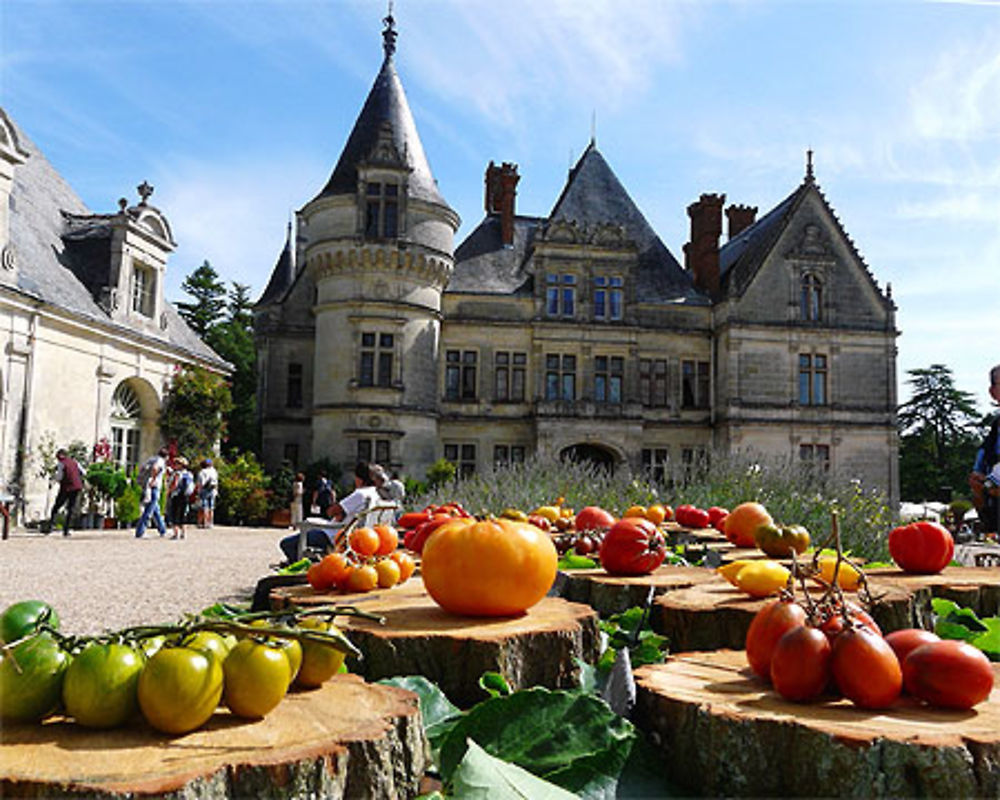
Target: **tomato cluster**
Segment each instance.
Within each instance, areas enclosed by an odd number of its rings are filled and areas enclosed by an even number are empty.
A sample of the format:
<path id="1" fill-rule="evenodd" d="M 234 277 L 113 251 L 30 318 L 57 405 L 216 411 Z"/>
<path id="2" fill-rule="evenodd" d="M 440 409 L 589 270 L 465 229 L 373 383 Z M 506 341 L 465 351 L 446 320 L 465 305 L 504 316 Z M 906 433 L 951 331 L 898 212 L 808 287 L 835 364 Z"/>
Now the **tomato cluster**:
<path id="1" fill-rule="evenodd" d="M 446 522 L 456 518 L 472 518 L 471 514 L 463 508 L 459 502 L 437 505 L 433 504 L 426 507 L 421 511 L 407 512 L 398 519 L 397 523 L 403 534 L 402 538 L 404 546 L 409 550 L 415 553 L 420 554 L 427 539 L 431 533 Z"/>
<path id="2" fill-rule="evenodd" d="M 366 592 L 378 588 L 390 588 L 407 580 L 414 573 L 415 563 L 412 557 L 405 552 L 398 549 L 399 539 L 395 528 L 389 525 L 377 525 L 373 527 L 358 527 L 350 531 L 345 540 L 339 543 L 337 552 L 329 553 L 307 570 L 306 577 L 311 586 L 318 591 L 327 591 L 334 589 L 350 592 Z"/>
<path id="3" fill-rule="evenodd" d="M 968 709 L 988 698 L 993 685 L 993 671 L 984 653 L 963 642 L 941 640 L 931 632 L 912 629 L 894 632 L 883 638 L 880 629 L 868 613 L 853 603 L 813 606 L 808 611 L 792 599 L 778 599 L 767 604 L 755 615 L 746 637 L 747 660 L 754 673 L 770 683 L 783 698 L 797 702 L 810 702 L 831 691 L 838 692 L 863 709 L 884 709 L 893 705 L 904 690 L 915 698 L 938 708 Z"/>
<path id="4" fill-rule="evenodd" d="M 721 530 L 724 523 L 724 519 L 729 513 L 727 509 L 717 506 L 713 506 L 708 509 L 703 509 L 691 504 L 681 504 L 674 510 L 674 518 L 678 524 L 684 527 L 694 529 L 703 529 L 711 527 Z"/>
<path id="5" fill-rule="evenodd" d="M 305 617 L 296 624 L 298 631 L 262 620 L 243 627 L 242 638 L 204 628 L 194 631 L 178 628 L 169 640 L 164 635 L 138 640 L 127 632 L 82 642 L 61 636 L 51 627 L 28 633 L 0 653 L 0 724 L 39 722 L 62 708 L 66 716 L 85 727 L 103 729 L 121 726 L 141 716 L 151 727 L 169 734 L 184 734 L 202 726 L 222 703 L 236 716 L 257 720 L 275 708 L 291 686 L 315 688 L 342 669 L 345 655 L 336 642 L 340 632 L 323 617 Z M 259 627 L 260 634 L 248 632 Z"/>

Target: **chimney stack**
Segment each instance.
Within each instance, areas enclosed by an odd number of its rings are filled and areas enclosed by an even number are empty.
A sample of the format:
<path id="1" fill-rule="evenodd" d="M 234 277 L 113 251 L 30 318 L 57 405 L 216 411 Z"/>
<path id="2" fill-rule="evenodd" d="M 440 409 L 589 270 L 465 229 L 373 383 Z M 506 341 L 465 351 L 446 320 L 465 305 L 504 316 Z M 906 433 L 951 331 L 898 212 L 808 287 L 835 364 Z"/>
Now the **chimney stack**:
<path id="1" fill-rule="evenodd" d="M 756 220 L 757 207 L 752 207 L 744 205 L 738 205 L 732 204 L 725 211 L 728 222 L 728 240 L 731 240 L 744 230 L 753 224 Z"/>
<path id="2" fill-rule="evenodd" d="M 688 207 L 687 212 L 691 220 L 691 228 L 690 241 L 684 247 L 686 268 L 691 272 L 695 287 L 714 297 L 718 295 L 720 288 L 719 240 L 722 230 L 722 207 L 725 202 L 725 194 L 702 194 L 699 200 Z"/>
<path id="3" fill-rule="evenodd" d="M 520 178 L 517 172 L 517 165 L 509 162 L 504 162 L 499 167 L 491 160 L 486 171 L 485 182 L 485 209 L 487 214 L 496 214 L 500 215 L 502 245 L 507 246 L 512 246 L 514 237 L 514 223 L 516 188 Z"/>

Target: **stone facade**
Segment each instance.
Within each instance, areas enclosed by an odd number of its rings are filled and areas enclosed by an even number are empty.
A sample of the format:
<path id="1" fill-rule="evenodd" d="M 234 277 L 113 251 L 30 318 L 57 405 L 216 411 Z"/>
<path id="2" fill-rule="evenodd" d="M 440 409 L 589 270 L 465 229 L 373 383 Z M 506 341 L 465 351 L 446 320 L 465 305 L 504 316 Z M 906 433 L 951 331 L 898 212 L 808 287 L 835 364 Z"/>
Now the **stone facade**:
<path id="1" fill-rule="evenodd" d="M 169 257 L 175 246 L 166 216 L 148 202 L 153 187 L 141 184 L 139 202 L 131 206 L 122 198 L 117 213 L 93 214 L 11 119 L 0 109 L 0 414 L 0 492 L 19 497 L 24 520 L 46 518 L 55 490 L 40 473 L 43 448 L 81 442 L 89 449 L 105 436 L 112 443 L 114 456 L 122 465 L 133 466 L 162 445 L 157 421 L 162 398 L 176 368 L 193 363 L 224 374 L 229 366 L 204 344 L 163 297 L 163 285 Z"/>
<path id="2" fill-rule="evenodd" d="M 897 496 L 895 320 L 891 297 L 880 289 L 815 182 L 810 158 L 805 179 L 786 199 L 758 219 L 756 207 L 725 205 L 725 195 L 705 194 L 689 207 L 691 234 L 682 267 L 647 222 L 593 142 L 586 148 L 548 216 L 535 217 L 516 214 L 517 166 L 490 163 L 485 176 L 485 218 L 456 249 L 451 242 L 459 220 L 437 192 L 393 62 L 395 34 L 390 20 L 385 33 L 385 60 L 325 191 L 303 207 L 256 312 L 264 459 L 272 468 L 286 458 L 299 466 L 326 456 L 346 466 L 367 457 L 418 476 L 442 456 L 467 472 L 536 454 L 571 455 L 633 470 L 652 469 L 717 448 L 820 461 L 832 470 Z M 729 221 L 728 239 L 722 243 L 723 214 Z"/>

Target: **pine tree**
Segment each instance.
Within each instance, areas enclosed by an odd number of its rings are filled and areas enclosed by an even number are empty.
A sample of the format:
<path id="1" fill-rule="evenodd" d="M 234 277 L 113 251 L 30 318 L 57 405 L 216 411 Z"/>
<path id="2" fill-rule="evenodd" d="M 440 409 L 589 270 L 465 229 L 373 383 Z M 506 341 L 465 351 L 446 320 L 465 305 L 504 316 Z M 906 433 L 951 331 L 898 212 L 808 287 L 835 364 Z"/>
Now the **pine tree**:
<path id="1" fill-rule="evenodd" d="M 206 340 L 217 353 L 233 365 L 232 390 L 234 405 L 228 421 L 229 436 L 226 445 L 226 451 L 259 452 L 260 441 L 256 409 L 256 384 L 257 376 L 256 353 L 253 337 L 252 303 L 249 296 L 250 286 L 233 281 L 227 297 L 225 320 L 214 325 L 207 334 Z"/>
<path id="2" fill-rule="evenodd" d="M 214 326 L 222 320 L 226 304 L 226 292 L 224 284 L 210 263 L 206 259 L 202 265 L 185 278 L 181 286 L 182 290 L 194 299 L 193 303 L 177 302 L 178 311 L 198 337 L 205 339 Z"/>

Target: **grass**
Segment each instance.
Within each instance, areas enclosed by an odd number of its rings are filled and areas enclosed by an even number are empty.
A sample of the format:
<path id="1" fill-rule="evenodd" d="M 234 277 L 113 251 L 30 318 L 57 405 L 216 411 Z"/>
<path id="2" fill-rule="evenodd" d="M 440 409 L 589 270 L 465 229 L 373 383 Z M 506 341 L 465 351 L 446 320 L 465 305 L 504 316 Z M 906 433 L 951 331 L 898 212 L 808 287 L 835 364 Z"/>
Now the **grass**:
<path id="1" fill-rule="evenodd" d="M 611 474 L 587 462 L 569 462 L 540 458 L 454 480 L 413 500 L 413 507 L 449 501 L 460 501 L 466 509 L 477 514 L 499 513 L 507 507 L 529 511 L 563 497 L 567 506 L 577 509 L 594 504 L 619 515 L 631 505 L 648 505 L 658 502 L 674 506 L 685 502 L 704 508 L 715 505 L 731 508 L 745 501 L 761 502 L 778 522 L 805 524 L 817 545 L 829 534 L 833 509 L 838 510 L 843 548 L 867 560 L 887 559 L 887 534 L 898 520 L 883 494 L 863 488 L 858 482 L 840 480 L 824 472 L 808 469 L 796 461 L 716 453 L 693 465 L 673 465 L 660 482 L 632 475 L 622 468 Z"/>

